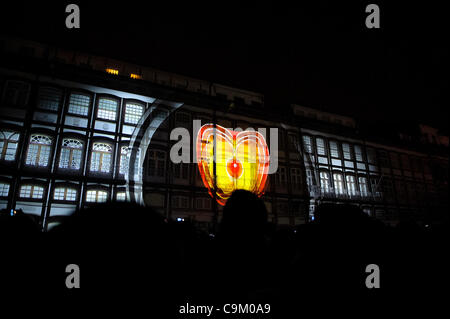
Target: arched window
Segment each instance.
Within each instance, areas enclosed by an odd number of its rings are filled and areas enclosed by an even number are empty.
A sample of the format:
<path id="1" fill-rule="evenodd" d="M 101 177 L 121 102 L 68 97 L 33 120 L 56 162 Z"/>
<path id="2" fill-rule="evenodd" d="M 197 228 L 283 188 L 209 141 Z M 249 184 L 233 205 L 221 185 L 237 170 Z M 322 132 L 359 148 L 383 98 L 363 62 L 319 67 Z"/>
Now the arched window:
<path id="1" fill-rule="evenodd" d="M 125 117 L 124 119 L 125 123 L 133 124 L 137 124 L 144 112 L 144 106 L 140 104 L 132 102 L 127 102 L 125 106 Z"/>
<path id="2" fill-rule="evenodd" d="M 26 164 L 33 166 L 48 167 L 51 149 L 53 139 L 46 135 L 38 134 L 31 135 L 26 158 Z"/>
<path id="3" fill-rule="evenodd" d="M 350 196 L 355 196 L 357 191 L 356 188 L 356 181 L 354 176 L 352 175 L 348 175 L 346 176 L 347 188 Z"/>
<path id="4" fill-rule="evenodd" d="M 117 112 L 118 104 L 117 100 L 109 98 L 100 98 L 98 102 L 98 105 L 97 118 L 101 119 L 112 120 L 116 120 L 116 116 Z"/>
<path id="5" fill-rule="evenodd" d="M 43 199 L 44 188 L 43 186 L 30 184 L 25 184 L 27 185 L 23 185 L 20 187 L 19 196 L 20 198 Z"/>
<path id="6" fill-rule="evenodd" d="M 104 190 L 91 189 L 93 190 L 88 190 L 86 193 L 86 202 L 106 202 L 108 197 L 108 192 Z"/>
<path id="7" fill-rule="evenodd" d="M 82 152 L 83 148 L 83 144 L 80 140 L 69 138 L 64 138 L 62 142 L 61 155 L 60 154 L 59 168 L 68 169 L 79 170 L 81 166 Z"/>
<path id="8" fill-rule="evenodd" d="M 128 146 L 122 146 L 121 148 L 120 163 L 119 173 L 121 174 L 125 174 L 128 172 L 129 168 L 129 159 L 131 155 L 131 152 L 132 148 Z M 136 157 L 134 163 L 134 173 L 136 176 L 139 172 L 140 150 L 139 148 L 136 153 Z"/>
<path id="9" fill-rule="evenodd" d="M 10 184 L 2 181 L 0 183 L 0 197 L 7 197 L 9 194 Z"/>
<path id="10" fill-rule="evenodd" d="M 330 180 L 328 172 L 322 171 L 320 173 L 320 177 L 321 191 L 324 193 L 329 193 L 330 191 Z"/>
<path id="11" fill-rule="evenodd" d="M 344 183 L 342 174 L 338 173 L 334 173 L 333 175 L 335 192 L 337 194 L 344 194 L 345 189 L 344 187 Z"/>
<path id="12" fill-rule="evenodd" d="M 109 143 L 97 142 L 93 144 L 92 151 L 91 160 L 90 171 L 94 172 L 98 172 L 109 173 L 111 169 L 112 153 L 112 147 Z"/>
<path id="13" fill-rule="evenodd" d="M 0 160 L 10 161 L 14 161 L 16 156 L 17 148 L 20 134 L 17 132 L 7 130 L 3 130 L 1 131 L 0 132 Z"/>
<path id="14" fill-rule="evenodd" d="M 75 201 L 77 197 L 77 191 L 75 188 L 67 187 L 56 187 L 54 191 L 53 199 L 55 200 L 68 201 Z"/>

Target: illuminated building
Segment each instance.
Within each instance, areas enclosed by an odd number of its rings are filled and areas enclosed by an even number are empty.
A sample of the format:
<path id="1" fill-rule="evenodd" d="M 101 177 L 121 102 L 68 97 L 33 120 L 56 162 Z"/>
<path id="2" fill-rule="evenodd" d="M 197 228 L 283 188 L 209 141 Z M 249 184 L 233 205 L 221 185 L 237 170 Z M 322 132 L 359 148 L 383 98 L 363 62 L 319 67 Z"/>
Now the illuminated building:
<path id="1" fill-rule="evenodd" d="M 278 171 L 266 178 L 263 197 L 271 221 L 281 225 L 296 225 L 309 221 L 315 205 L 320 202 L 349 202 L 358 205 L 369 214 L 391 224 L 409 217 L 424 223 L 442 220 L 441 212 L 448 212 L 448 137 L 440 135 L 432 128 L 421 126 L 423 141 L 415 144 L 409 141 L 410 137 L 403 132 L 398 140 L 380 141 L 375 131 L 371 136 L 356 132 L 357 122 L 352 118 L 324 112 L 296 105 L 291 106 L 292 114 L 287 116 L 266 105 L 263 95 L 210 82 L 160 71 L 107 58 L 84 54 L 28 41 L 4 38 L 0 42 L 2 57 L 0 72 L 0 208 L 19 209 L 36 217 L 44 229 L 54 226 L 74 210 L 98 202 L 127 199 L 125 175 L 129 172 L 130 140 L 143 115 L 150 109 L 153 117 L 163 123 L 155 127 L 151 143 L 145 154 L 135 153 L 136 163 L 143 163 L 142 170 L 135 166 L 134 175 L 142 179 L 143 201 L 168 217 L 190 219 L 203 228 L 209 228 L 221 216 L 222 206 L 212 199 L 199 172 L 197 163 L 172 163 L 169 157 L 171 146 L 176 142 L 169 139 L 172 128 L 185 127 L 191 134 L 191 145 L 196 146 L 192 120 L 201 120 L 201 124 L 214 123 L 225 128 L 278 128 Z M 269 148 L 272 142 L 266 137 Z"/>

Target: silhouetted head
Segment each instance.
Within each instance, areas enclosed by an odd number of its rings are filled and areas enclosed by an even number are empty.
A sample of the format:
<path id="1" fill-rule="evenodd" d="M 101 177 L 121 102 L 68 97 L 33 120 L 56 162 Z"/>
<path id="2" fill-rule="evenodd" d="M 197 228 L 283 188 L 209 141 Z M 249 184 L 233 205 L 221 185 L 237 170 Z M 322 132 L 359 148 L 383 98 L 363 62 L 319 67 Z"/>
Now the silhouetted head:
<path id="1" fill-rule="evenodd" d="M 254 194 L 245 190 L 236 190 L 227 201 L 223 213 L 223 218 L 221 224 L 220 231 L 223 235 L 237 237 L 259 236 L 263 234 L 265 230 L 267 221 L 267 212 L 263 201 Z"/>

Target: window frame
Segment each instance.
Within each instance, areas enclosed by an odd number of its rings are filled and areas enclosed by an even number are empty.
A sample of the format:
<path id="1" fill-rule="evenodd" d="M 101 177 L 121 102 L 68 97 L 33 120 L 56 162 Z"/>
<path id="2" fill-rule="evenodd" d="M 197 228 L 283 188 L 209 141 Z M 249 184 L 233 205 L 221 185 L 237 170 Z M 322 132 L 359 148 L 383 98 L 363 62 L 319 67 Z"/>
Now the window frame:
<path id="1" fill-rule="evenodd" d="M 55 146 L 55 136 L 53 131 L 41 130 L 35 130 L 31 132 L 30 131 L 27 142 L 28 143 L 26 149 L 23 160 L 24 167 L 29 168 L 44 170 L 46 169 L 48 170 L 51 168 L 54 154 Z M 33 135 L 40 135 L 45 136 L 51 139 L 51 144 L 40 144 L 36 143 L 36 145 L 49 145 L 50 147 L 48 158 L 46 166 L 27 164 L 28 155 L 31 143 L 31 139 Z M 37 158 L 38 160 L 42 147 L 39 147 L 37 154 Z"/>
<path id="2" fill-rule="evenodd" d="M 147 105 L 145 102 L 135 99 L 123 99 L 122 114 L 122 122 L 124 125 L 128 125 L 135 126 L 137 125 L 140 119 L 136 123 L 128 122 L 126 120 L 126 116 L 127 104 L 137 104 L 143 107 L 143 111 L 141 117 L 144 115 L 147 109 Z M 119 107 L 120 109 L 120 104 Z"/>
<path id="3" fill-rule="evenodd" d="M 68 134 L 62 134 L 61 139 L 57 156 L 57 169 L 62 171 L 66 173 L 67 172 L 74 172 L 76 173 L 83 169 L 86 150 L 86 141 L 84 137 L 78 134 L 72 133 Z M 70 167 L 64 168 L 60 167 L 61 161 L 61 156 L 64 148 L 63 145 L 65 139 L 71 139 L 80 141 L 82 143 L 81 154 L 80 162 L 79 166 L 81 166 L 77 169 L 69 168 Z M 69 159 L 73 157 L 73 152 L 71 151 Z"/>
<path id="4" fill-rule="evenodd" d="M 1 150 L 0 148 L 0 161 L 4 163 L 14 163 L 17 159 L 17 155 L 21 141 L 22 136 L 22 132 L 16 128 L 2 127 L 0 130 L 1 134 L 2 133 L 6 131 L 14 133 L 7 139 L 2 139 L 3 143 L 3 146 Z M 10 144 L 16 144 L 15 154 L 14 155 L 14 159 L 12 160 L 8 160 L 5 158 L 8 150 L 8 145 Z M 18 135 L 18 138 L 16 142 L 14 141 L 10 141 L 10 138 L 15 135 Z M 5 136 L 4 133 L 3 136 Z"/>
<path id="5" fill-rule="evenodd" d="M 61 203 L 72 203 L 70 204 L 76 203 L 79 201 L 80 193 L 80 188 L 78 184 L 70 183 L 55 183 L 55 185 L 53 188 L 52 193 L 50 198 L 52 202 Z M 72 189 L 76 190 L 76 195 L 74 200 L 70 200 L 64 199 L 63 200 L 59 199 L 55 199 L 55 190 L 59 188 L 63 188 L 65 189 L 64 194 L 65 197 L 67 197 L 67 191 L 68 189 Z"/>
<path id="6" fill-rule="evenodd" d="M 42 83 L 38 88 L 37 98 L 36 105 L 36 109 L 47 112 L 56 113 L 56 114 L 60 112 L 62 105 L 63 100 L 64 102 L 64 89 L 60 87 Z M 41 107 L 40 105 L 41 99 L 41 91 L 45 89 L 49 89 L 57 91 L 60 93 L 58 102 L 58 106 L 56 110 Z"/>
<path id="7" fill-rule="evenodd" d="M 31 88 L 31 84 L 24 80 L 16 78 L 12 78 L 14 79 L 7 79 L 5 82 L 4 88 L 2 94 L 2 105 L 4 105 L 7 107 L 15 107 L 23 109 L 27 107 L 29 104 Z M 8 91 L 8 86 L 13 82 L 27 85 L 27 90 L 24 104 L 18 104 L 17 99 L 18 101 L 18 97 L 17 90 L 16 91 L 14 99 L 14 103 L 7 103 L 6 99 L 6 95 Z"/>
<path id="8" fill-rule="evenodd" d="M 73 116 L 81 117 L 85 118 L 89 118 L 90 116 L 93 103 L 93 93 L 86 90 L 78 89 L 74 90 L 72 90 L 67 93 L 66 100 L 66 109 L 65 111 L 66 115 Z M 89 99 L 89 103 L 87 107 L 87 113 L 85 116 L 84 114 L 74 113 L 70 112 L 70 99 L 73 94 L 82 95 L 87 96 Z"/>
<path id="9" fill-rule="evenodd" d="M 90 205 L 101 204 L 110 202 L 110 192 L 108 188 L 102 185 L 91 185 L 87 186 L 83 195 L 84 205 Z M 88 201 L 87 198 L 89 192 L 91 192 L 92 191 L 96 191 L 96 201 Z M 98 201 L 98 199 L 99 191 L 106 192 L 106 200 L 101 202 Z"/>
<path id="10" fill-rule="evenodd" d="M 119 113 L 121 105 L 121 98 L 113 95 L 107 94 L 100 94 L 96 96 L 95 107 L 95 121 L 105 121 L 113 123 L 117 123 L 119 117 Z M 112 100 L 118 103 L 115 112 L 115 117 L 112 121 L 112 119 L 99 117 L 99 115 L 100 107 L 99 109 L 100 101 L 105 99 L 106 100 Z"/>
<path id="11" fill-rule="evenodd" d="M 115 158 L 114 160 L 115 145 L 114 141 L 103 137 L 104 138 L 93 138 L 90 147 L 90 151 L 87 170 L 90 175 L 94 175 L 107 176 L 109 175 L 112 176 L 114 169 L 114 164 Z M 102 153 L 101 159 L 99 165 L 99 170 L 92 171 L 92 161 L 94 153 L 95 152 L 99 152 L 103 153 L 107 154 L 107 152 L 95 151 L 93 149 L 95 144 L 106 144 L 110 146 L 111 148 L 110 164 L 109 171 L 107 172 L 101 171 L 101 167 L 103 163 L 103 155 Z"/>
<path id="12" fill-rule="evenodd" d="M 17 189 L 17 201 L 22 201 L 43 202 L 44 198 L 45 198 L 48 186 L 47 186 L 45 182 L 38 180 L 29 179 L 25 180 L 21 180 Z M 30 186 L 32 187 L 30 191 L 30 197 L 22 197 L 21 195 L 21 191 L 23 186 Z M 34 198 L 32 197 L 35 190 L 34 187 L 39 187 L 43 188 L 42 193 L 42 197 L 40 198 Z"/>
<path id="13" fill-rule="evenodd" d="M 12 180 L 7 178 L 1 177 L 0 178 L 0 185 L 8 185 L 8 193 L 6 195 L 2 195 L 2 192 L 0 192 L 0 199 L 8 199 L 11 194 L 11 186 Z"/>

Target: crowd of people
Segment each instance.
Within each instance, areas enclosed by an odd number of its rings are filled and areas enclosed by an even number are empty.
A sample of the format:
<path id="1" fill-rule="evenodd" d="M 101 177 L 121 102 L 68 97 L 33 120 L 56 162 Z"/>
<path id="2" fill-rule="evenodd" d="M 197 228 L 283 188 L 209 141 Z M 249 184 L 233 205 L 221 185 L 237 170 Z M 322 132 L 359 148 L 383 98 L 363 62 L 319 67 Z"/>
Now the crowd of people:
<path id="1" fill-rule="evenodd" d="M 263 201 L 250 192 L 238 190 L 227 201 L 218 230 L 214 235 L 199 230 L 192 223 L 169 220 L 149 208 L 127 203 L 107 203 L 76 212 L 60 225 L 45 233 L 41 232 L 37 224 L 25 214 L 2 214 L 0 218 L 1 254 L 1 289 L 33 297 L 45 295 L 48 300 L 84 306 L 88 304 L 112 312 L 117 308 L 125 308 L 129 313 L 147 309 L 148 313 L 159 311 L 170 317 L 182 318 L 177 312 L 178 306 L 186 303 L 202 305 L 221 305 L 225 303 L 256 304 L 271 304 L 271 316 L 248 314 L 241 317 L 289 318 L 291 314 L 301 314 L 307 309 L 317 312 L 337 313 L 340 306 L 348 310 L 363 304 L 369 312 L 391 303 L 401 307 L 423 305 L 424 300 L 438 291 L 438 287 L 445 288 L 448 269 L 447 246 L 448 224 L 424 228 L 411 221 L 399 223 L 396 227 L 390 227 L 364 213 L 357 206 L 347 205 L 322 204 L 316 209 L 314 221 L 294 228 L 278 228 L 267 221 L 267 213 Z M 80 270 L 80 289 L 69 289 L 66 285 L 66 267 L 70 264 L 77 264 Z M 368 288 L 366 267 L 371 264 L 379 266 L 380 288 Z M 215 317 L 226 316 L 218 312 Z"/>

